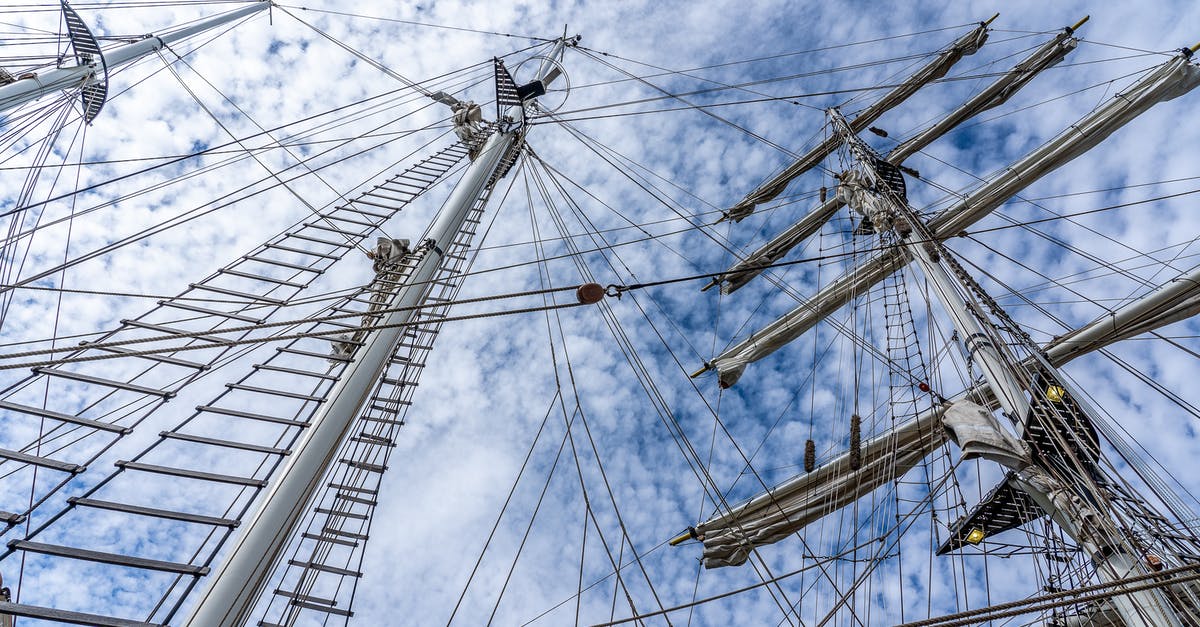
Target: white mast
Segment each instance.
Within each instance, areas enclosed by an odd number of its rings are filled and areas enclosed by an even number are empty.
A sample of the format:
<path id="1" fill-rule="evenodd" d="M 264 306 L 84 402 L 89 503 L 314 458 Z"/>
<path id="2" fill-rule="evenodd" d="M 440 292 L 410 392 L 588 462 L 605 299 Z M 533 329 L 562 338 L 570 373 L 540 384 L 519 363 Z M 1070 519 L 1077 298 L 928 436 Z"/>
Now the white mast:
<path id="1" fill-rule="evenodd" d="M 941 426 L 947 408 L 961 401 L 971 400 L 986 406 L 996 401 L 985 381 L 981 382 L 888 431 L 862 443 L 860 469 L 850 467 L 850 453 L 846 452 L 825 462 L 811 472 L 805 472 L 705 521 L 671 542 L 676 545 L 692 537 L 704 539 L 704 564 L 709 568 L 738 565 L 744 562 L 751 549 L 783 540 L 819 519 L 869 494 L 895 478 L 902 477 L 935 449 L 947 442 L 947 432 Z M 1071 331 L 1043 346 L 1049 365 L 1058 367 L 1122 339 L 1149 332 L 1196 312 L 1200 295 L 1200 270 L 1200 266 L 1182 274 L 1163 286 L 1088 324 Z"/>
<path id="2" fill-rule="evenodd" d="M 993 340 L 997 335 L 982 313 L 959 292 L 960 282 L 951 276 L 939 259 L 941 255 L 931 229 L 925 226 L 876 169 L 876 158 L 854 133 L 846 121 L 835 108 L 830 113 L 837 133 L 862 165 L 867 180 L 882 193 L 870 194 L 881 204 L 867 204 L 857 209 L 868 212 L 877 229 L 885 228 L 882 222 L 892 220 L 901 242 L 933 287 L 933 291 L 962 337 L 968 358 L 973 357 L 980 365 L 985 380 L 1002 408 L 1016 427 L 1019 436 L 1031 406 L 1011 364 L 1004 359 Z M 1086 498 L 1039 462 L 1015 449 L 994 455 L 996 461 L 1017 472 L 1015 483 L 1091 557 L 1101 581 L 1114 582 L 1144 573 L 1137 560 L 1120 541 L 1120 534 L 1107 515 L 1092 502 L 1104 503 L 1087 489 Z M 1163 627 L 1180 625 L 1179 617 L 1157 590 L 1145 590 L 1113 595 L 1112 602 L 1126 627 Z M 952 407 L 947 411 L 987 411 L 978 405 L 960 408 Z"/>
<path id="3" fill-rule="evenodd" d="M 1181 96 L 1200 84 L 1200 66 L 1191 63 L 1191 50 L 1172 58 L 1052 139 L 974 190 L 956 205 L 940 213 L 929 221 L 929 227 L 939 241 L 956 235 L 984 217 L 1027 186 L 1090 149 L 1155 104 Z M 852 272 L 841 276 L 829 283 L 811 298 L 716 357 L 698 373 L 716 368 L 722 386 L 728 387 L 737 382 L 748 364 L 759 360 L 804 334 L 819 321 L 849 301 L 851 295 L 863 293 L 909 260 L 890 252 L 874 256 Z"/>
<path id="4" fill-rule="evenodd" d="M 99 73 L 104 62 L 109 69 L 138 60 L 169 45 L 213 28 L 230 23 L 269 8 L 271 2 L 264 0 L 205 20 L 162 36 L 148 36 L 143 40 L 107 51 L 102 61 L 98 59 L 72 66 L 59 68 L 0 87 L 0 113 L 58 91 L 86 87 L 104 79 Z"/>
<path id="5" fill-rule="evenodd" d="M 182 624 L 198 627 L 236 626 L 244 624 L 291 533 L 333 460 L 337 449 L 360 410 L 406 328 L 397 326 L 411 320 L 429 292 L 429 281 L 441 264 L 442 252 L 461 229 L 470 210 L 502 170 L 511 152 L 519 147 L 525 111 L 519 104 L 505 110 L 506 119 L 489 137 L 429 227 L 427 244 L 414 254 L 419 256 L 405 286 L 399 287 L 385 307 L 407 309 L 388 314 L 379 323 L 386 328 L 370 333 L 343 375 L 330 392 L 328 402 L 312 417 L 312 424 L 262 500 L 260 508 L 246 524 L 226 560 L 214 569 L 196 607 Z M 559 71 L 555 64 L 543 63 L 537 76 L 543 87 L 557 78 Z M 548 58 L 559 58 L 568 40 L 558 41 Z"/>

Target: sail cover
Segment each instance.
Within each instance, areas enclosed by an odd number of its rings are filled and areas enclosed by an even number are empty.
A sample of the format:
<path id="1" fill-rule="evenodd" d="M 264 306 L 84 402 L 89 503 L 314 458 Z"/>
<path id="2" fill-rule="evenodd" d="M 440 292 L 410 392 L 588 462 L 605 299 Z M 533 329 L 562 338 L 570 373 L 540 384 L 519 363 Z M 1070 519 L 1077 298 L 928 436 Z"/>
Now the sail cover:
<path id="1" fill-rule="evenodd" d="M 965 56 L 973 54 L 987 41 L 987 24 L 980 24 L 977 28 L 957 40 L 932 61 L 858 115 L 850 123 L 855 132 L 861 131 L 887 111 L 901 103 L 925 85 L 945 75 L 953 65 Z M 761 184 L 741 201 L 726 211 L 726 218 L 739 222 L 752 213 L 757 205 L 770 201 L 779 195 L 791 181 L 813 167 L 836 149 L 840 142 L 832 135 L 819 145 L 800 157 L 780 173 Z"/>
<path id="2" fill-rule="evenodd" d="M 937 123 L 893 149 L 885 158 L 891 163 L 899 165 L 908 157 L 924 148 L 963 122 L 982 112 L 1002 104 L 1028 83 L 1040 72 L 1061 62 L 1078 45 L 1078 40 L 1064 31 L 1044 44 L 985 89 L 960 106 Z M 821 227 L 843 204 L 835 195 L 786 230 L 733 266 L 721 278 L 721 292 L 727 295 L 740 288 L 760 273 L 761 268 L 778 260 L 794 247 L 817 232 Z"/>
<path id="3" fill-rule="evenodd" d="M 849 452 L 842 454 L 811 472 L 794 478 L 732 509 L 731 513 L 716 517 L 698 526 L 696 530 L 704 545 L 703 558 L 706 569 L 740 565 L 746 561 L 754 547 L 777 542 L 802 529 L 809 524 L 852 503 L 907 472 L 946 440 L 946 433 L 940 424 L 944 408 L 938 407 L 895 429 L 865 442 L 861 450 L 861 465 L 858 470 L 851 469 Z"/>
<path id="4" fill-rule="evenodd" d="M 1095 146 L 1118 129 L 1155 104 L 1180 96 L 1200 84 L 1200 67 L 1190 64 L 1187 55 L 1178 55 L 1155 69 L 1124 91 L 966 196 L 964 200 L 934 217 L 928 225 L 936 238 L 945 239 L 958 233 L 981 219 L 1033 182 Z M 821 319 L 835 311 L 855 294 L 863 293 L 903 263 L 897 252 L 877 254 L 851 273 L 843 275 L 820 291 L 812 298 L 715 358 L 710 365 L 718 370 L 721 386 L 728 387 L 737 382 L 748 364 L 763 358 L 805 333 Z"/>
<path id="5" fill-rule="evenodd" d="M 739 565 L 745 562 L 753 548 L 776 542 L 880 487 L 892 478 L 901 476 L 949 438 L 941 423 L 948 409 L 956 406 L 964 410 L 976 403 L 987 405 L 994 399 L 985 385 L 978 384 L 941 406 L 935 407 L 888 433 L 876 437 L 862 446 L 862 466 L 856 471 L 850 468 L 848 453 L 831 460 L 809 473 L 792 478 L 776 487 L 697 526 L 697 534 L 704 543 L 704 561 L 707 568 Z M 1051 364 L 1060 367 L 1073 359 L 1133 335 L 1151 331 L 1200 311 L 1200 265 L 1156 290 L 1093 322 L 1056 339 L 1043 347 Z"/>
<path id="6" fill-rule="evenodd" d="M 1045 348 L 1047 358 L 1053 363 L 1063 362 L 1077 355 L 1097 350 L 1114 342 L 1141 334 L 1200 313 L 1200 266 L 1197 266 L 1126 306 L 1103 316 L 1087 326 L 1055 338 Z"/>

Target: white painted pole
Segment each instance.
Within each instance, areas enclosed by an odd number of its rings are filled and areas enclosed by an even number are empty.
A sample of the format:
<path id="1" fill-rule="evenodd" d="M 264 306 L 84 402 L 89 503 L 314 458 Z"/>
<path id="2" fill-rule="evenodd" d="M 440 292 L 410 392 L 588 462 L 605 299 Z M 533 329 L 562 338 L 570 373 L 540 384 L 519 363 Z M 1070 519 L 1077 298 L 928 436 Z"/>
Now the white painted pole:
<path id="1" fill-rule="evenodd" d="M 1134 558 L 1119 546 L 1120 534 L 1107 514 L 1075 495 L 1075 491 L 1036 462 L 1014 469 L 1018 473 L 1017 485 L 1033 499 L 1092 559 L 1100 581 L 1112 582 L 1143 573 Z M 901 234 L 905 246 L 932 286 L 935 295 L 953 322 L 955 329 L 963 338 L 968 357 L 979 363 L 988 386 L 1021 435 L 1025 416 L 1030 412 L 1030 403 L 1013 369 L 1002 357 L 994 344 L 985 319 L 959 291 L 959 283 L 936 259 L 924 243 L 908 239 L 911 234 Z M 1152 589 L 1112 597 L 1112 602 L 1126 627 L 1179 627 L 1181 622 L 1160 592 Z M 875 169 L 868 150 L 835 108 L 830 113 L 835 129 L 846 145 L 865 167 L 865 171 L 877 188 L 886 189 L 888 185 Z M 891 213 L 904 221 L 917 221 L 920 217 L 898 198 L 886 193 L 880 195 L 890 206 Z M 931 229 L 923 228 L 911 232 L 918 240 L 929 236 Z"/>
<path id="2" fill-rule="evenodd" d="M 315 494 L 322 477 L 333 462 L 338 447 L 361 409 L 406 328 L 383 328 L 368 335 L 363 346 L 329 394 L 329 400 L 314 415 L 312 424 L 268 489 L 257 512 L 245 523 L 226 560 L 214 568 L 194 610 L 181 624 L 196 627 L 234 627 L 246 624 L 256 601 L 299 520 Z M 425 250 L 407 285 L 397 290 L 387 308 L 407 308 L 421 304 L 428 293 L 428 282 L 441 264 L 442 253 L 461 229 L 469 212 L 518 140 L 518 131 L 494 131 L 434 219 L 427 235 L 437 247 Z M 391 325 L 412 320 L 414 310 L 390 312 L 379 324 Z M 512 107 L 505 113 L 514 120 L 523 115 L 523 107 Z M 555 77 L 540 75 L 548 82 Z"/>
<path id="3" fill-rule="evenodd" d="M 58 91 L 80 88 L 99 80 L 96 74 L 99 67 L 99 59 L 92 63 L 56 69 L 0 87 L 0 113 Z M 134 61 L 176 42 L 205 31 L 237 20 L 268 8 L 271 3 L 264 0 L 196 23 L 163 36 L 150 36 L 145 39 L 104 52 L 104 60 L 109 69 Z"/>

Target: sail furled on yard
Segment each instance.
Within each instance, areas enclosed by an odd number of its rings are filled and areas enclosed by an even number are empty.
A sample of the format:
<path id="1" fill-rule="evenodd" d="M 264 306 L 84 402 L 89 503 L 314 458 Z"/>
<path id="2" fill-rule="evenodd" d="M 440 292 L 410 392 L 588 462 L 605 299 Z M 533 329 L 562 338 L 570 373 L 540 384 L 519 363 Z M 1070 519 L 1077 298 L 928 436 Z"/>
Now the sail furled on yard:
<path id="1" fill-rule="evenodd" d="M 967 195 L 963 200 L 932 218 L 928 227 L 939 241 L 953 236 L 982 219 L 1032 183 L 1090 149 L 1155 104 L 1181 96 L 1200 84 L 1200 68 L 1190 63 L 1189 54 L 1180 54 L 1149 72 L 1134 84 Z M 839 277 L 788 313 L 727 350 L 710 362 L 709 367 L 718 369 L 721 385 L 727 387 L 737 382 L 748 364 L 762 359 L 811 329 L 815 324 L 907 262 L 898 252 L 886 251 L 877 254 L 852 271 Z"/>
<path id="2" fill-rule="evenodd" d="M 1053 363 L 1064 361 L 1080 354 L 1100 349 L 1114 342 L 1155 330 L 1168 324 L 1189 318 L 1200 312 L 1200 266 L 1197 266 L 1116 311 L 1104 315 L 1089 325 L 1055 338 L 1045 348 L 1047 358 Z"/>
<path id="3" fill-rule="evenodd" d="M 973 54 L 987 41 L 987 23 L 981 23 L 978 27 L 958 39 L 925 66 L 864 110 L 850 122 L 856 132 L 865 129 L 870 123 L 914 94 L 923 86 L 944 76 L 956 62 L 965 56 Z M 779 195 L 791 181 L 816 165 L 836 149 L 840 142 L 835 137 L 831 136 L 786 167 L 783 171 L 762 183 L 735 205 L 725 212 L 725 218 L 738 222 L 751 214 L 757 205 L 770 201 Z"/>
<path id="4" fill-rule="evenodd" d="M 923 149 L 962 123 L 982 112 L 1003 104 L 1041 72 L 1061 62 L 1078 44 L 1078 39 L 1073 36 L 1074 29 L 1068 28 L 1049 40 L 990 85 L 936 123 L 893 149 L 886 157 L 887 162 L 898 165 L 911 155 Z M 843 205 L 842 201 L 835 195 L 768 242 L 728 269 L 719 280 L 722 293 L 732 293 L 753 279 L 767 266 L 783 257 L 788 251 L 816 233 Z"/>
<path id="5" fill-rule="evenodd" d="M 821 465 L 810 473 L 800 475 L 733 508 L 731 512 L 713 518 L 696 527 L 697 535 L 704 543 L 703 560 L 706 568 L 740 565 L 745 562 L 754 547 L 778 542 L 815 521 L 848 505 L 906 473 L 946 440 L 946 434 L 940 423 L 943 408 L 938 407 L 889 432 L 868 440 L 860 448 L 860 464 L 857 470 L 852 468 L 852 456 L 850 450 Z"/>
<path id="6" fill-rule="evenodd" d="M 871 439 L 861 447 L 861 467 L 855 472 L 851 467 L 851 455 L 848 451 L 749 500 L 696 526 L 695 534 L 704 544 L 703 560 L 707 568 L 741 565 L 754 548 L 777 542 L 881 487 L 893 479 L 901 477 L 935 449 L 948 441 L 948 434 L 943 425 L 943 417 L 953 406 L 990 405 L 996 400 L 988 386 L 978 383 L 945 403 L 935 406 L 891 430 Z M 1200 265 L 1158 288 L 1098 319 L 1059 337 L 1042 346 L 1049 362 L 1054 368 L 1123 339 L 1152 331 L 1200 312 Z"/>

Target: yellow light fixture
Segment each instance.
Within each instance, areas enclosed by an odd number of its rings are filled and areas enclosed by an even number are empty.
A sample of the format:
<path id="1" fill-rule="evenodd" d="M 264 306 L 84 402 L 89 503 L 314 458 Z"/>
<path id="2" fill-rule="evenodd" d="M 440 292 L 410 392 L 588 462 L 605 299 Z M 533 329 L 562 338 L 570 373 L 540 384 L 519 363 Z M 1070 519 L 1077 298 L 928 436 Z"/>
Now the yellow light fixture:
<path id="1" fill-rule="evenodd" d="M 984 530 L 977 528 L 973 528 L 967 535 L 965 539 L 966 542 L 973 545 L 977 545 L 984 539 L 985 535 Z"/>
<path id="2" fill-rule="evenodd" d="M 1066 393 L 1065 389 L 1056 385 L 1050 385 L 1046 391 L 1046 395 L 1049 400 L 1057 403 L 1062 401 Z"/>

